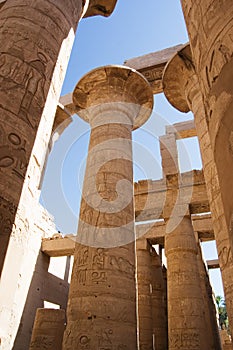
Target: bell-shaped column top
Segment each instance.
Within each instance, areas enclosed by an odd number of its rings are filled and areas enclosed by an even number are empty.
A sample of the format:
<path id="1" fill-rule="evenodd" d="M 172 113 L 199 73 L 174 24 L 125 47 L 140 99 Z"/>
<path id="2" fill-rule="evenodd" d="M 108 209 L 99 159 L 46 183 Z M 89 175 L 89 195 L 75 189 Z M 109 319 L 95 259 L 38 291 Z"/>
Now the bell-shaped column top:
<path id="1" fill-rule="evenodd" d="M 190 108 L 187 100 L 185 88 L 189 80 L 191 75 L 193 75 L 194 71 L 190 46 L 189 44 L 185 44 L 168 62 L 164 70 L 162 81 L 163 85 L 163 91 L 167 99 L 173 107 L 177 109 L 182 112 L 189 112 Z"/>
<path id="2" fill-rule="evenodd" d="M 112 105 L 112 109 L 116 110 L 117 104 L 130 107 L 135 106 L 133 115 L 133 129 L 137 129 L 147 121 L 151 114 L 153 107 L 153 93 L 149 83 L 142 74 L 131 68 L 125 66 L 111 65 L 108 66 L 100 67 L 93 70 L 83 76 L 76 86 L 73 93 L 73 103 L 79 116 L 86 121 L 89 122 L 90 115 L 89 110 L 98 107 L 103 108 L 104 105 Z M 113 121 L 109 120 L 109 124 Z"/>

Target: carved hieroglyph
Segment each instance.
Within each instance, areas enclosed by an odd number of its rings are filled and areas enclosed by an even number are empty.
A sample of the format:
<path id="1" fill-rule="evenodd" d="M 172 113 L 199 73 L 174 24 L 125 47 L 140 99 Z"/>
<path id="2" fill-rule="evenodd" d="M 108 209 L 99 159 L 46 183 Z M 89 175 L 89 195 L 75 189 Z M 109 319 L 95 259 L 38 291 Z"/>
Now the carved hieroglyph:
<path id="1" fill-rule="evenodd" d="M 142 75 L 127 67 L 115 66 L 106 66 L 92 71 L 82 78 L 74 90 L 73 99 L 79 115 L 91 124 L 91 134 L 82 197 L 77 241 L 74 256 L 74 264 L 71 281 L 67 315 L 67 327 L 63 342 L 63 349 L 116 349 L 135 350 L 137 346 L 136 328 L 136 309 L 134 217 L 132 156 L 132 145 L 131 136 L 132 130 L 143 124 L 150 116 L 153 106 L 153 95 L 149 84 Z"/>

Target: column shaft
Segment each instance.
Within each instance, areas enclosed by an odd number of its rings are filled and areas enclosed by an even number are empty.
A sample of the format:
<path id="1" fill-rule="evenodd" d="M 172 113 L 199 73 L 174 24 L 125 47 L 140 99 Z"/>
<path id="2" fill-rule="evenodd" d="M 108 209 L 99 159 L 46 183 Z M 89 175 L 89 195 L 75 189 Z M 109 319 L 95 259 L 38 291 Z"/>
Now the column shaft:
<path id="1" fill-rule="evenodd" d="M 99 68 L 90 72 L 80 80 L 73 94 L 73 99 L 81 117 L 90 122 L 91 131 L 89 148 L 84 181 L 76 246 L 74 256 L 74 264 L 71 281 L 67 314 L 67 327 L 63 342 L 63 349 L 74 349 L 78 348 L 99 349 L 135 350 L 137 346 L 136 301 L 135 264 L 135 241 L 133 185 L 132 150 L 131 134 L 134 127 L 141 125 L 150 115 L 153 102 L 152 92 L 147 81 L 139 74 L 126 67 L 109 66 Z M 141 109 L 145 102 L 148 106 L 139 120 Z"/>
<path id="2" fill-rule="evenodd" d="M 61 71 L 65 71 L 67 66 L 73 38 L 70 32 L 74 32 L 82 12 L 82 0 L 75 1 L 70 0 L 65 3 L 60 0 L 54 2 L 41 0 L 32 2 L 26 1 L 8 0 L 1 10 L 0 17 L 0 99 L 0 189 L 0 243 L 1 247 L 0 262 L 0 274 L 2 268 L 20 197 L 37 132 L 41 119 L 48 124 L 37 138 L 48 144 L 57 103 L 63 81 L 64 73 L 60 75 Z M 47 115 L 42 115 L 47 101 L 50 105 Z M 43 154 L 38 153 L 37 163 L 43 162 Z M 70 47 L 65 44 L 66 40 L 70 43 Z M 43 138 L 48 131 L 47 140 Z M 35 178 L 34 183 L 39 179 Z"/>
<path id="3" fill-rule="evenodd" d="M 38 253 L 40 249 L 42 231 L 34 224 L 41 220 L 41 210 L 38 203 L 40 193 L 38 189 L 45 156 L 52 129 L 53 121 L 74 38 L 76 27 L 82 12 L 82 0 L 54 1 L 41 0 L 35 1 L 7 0 L 0 12 L 0 139 L 0 273 L 1 277 L 0 290 L 0 324 L 4 326 L 1 335 L 1 343 L 3 350 L 12 348 L 19 326 Z"/>
<path id="4" fill-rule="evenodd" d="M 165 94 L 172 105 L 181 111 L 186 112 L 190 110 L 194 113 L 194 119 L 200 146 L 201 153 L 203 164 L 203 169 L 213 222 L 214 231 L 219 258 L 219 262 L 221 271 L 227 308 L 230 326 L 232 327 L 233 321 L 233 305 L 232 301 L 233 295 L 233 282 L 231 277 L 233 272 L 231 242 L 229 234 L 229 229 L 225 214 L 224 203 L 220 181 L 220 178 L 216 162 L 215 162 L 213 145 L 211 139 L 206 106 L 196 72 L 192 59 L 192 55 L 188 44 L 170 61 L 166 68 L 163 80 Z"/>
<path id="5" fill-rule="evenodd" d="M 126 179 L 132 183 L 132 163 L 128 161 L 117 159 L 117 155 L 111 154 L 111 161 L 107 162 L 102 166 L 100 157 L 107 158 L 105 147 L 101 147 L 101 152 L 97 149 L 99 145 L 103 145 L 106 140 L 115 139 L 116 135 L 121 135 L 121 142 L 125 138 L 131 140 L 131 129 L 128 125 L 116 124 L 114 125 L 105 125 L 92 129 L 90 140 L 89 156 L 87 162 L 80 213 L 80 219 L 78 232 L 90 235 L 86 240 L 97 247 L 86 246 L 77 243 L 75 249 L 73 270 L 69 296 L 68 319 L 68 324 L 64 340 L 64 349 L 75 349 L 74 344 L 89 344 L 90 349 L 100 349 L 105 346 L 116 344 L 119 348 L 124 346 L 128 349 L 136 349 L 136 297 L 135 274 L 135 252 L 133 216 L 134 212 L 132 199 L 127 207 L 116 213 L 108 213 L 99 211 L 88 203 L 93 193 L 88 193 L 91 187 L 90 182 L 95 179 L 100 199 L 108 201 L 110 206 L 116 195 L 116 184 L 119 180 Z M 114 238 L 111 232 L 124 231 L 119 225 L 129 223 L 131 227 L 131 241 L 128 245 L 106 248 L 99 248 L 98 236 L 104 235 L 103 230 L 109 230 L 105 235 L 105 243 L 110 242 Z M 127 150 L 131 155 L 131 146 L 129 141 Z M 91 228 L 93 228 L 95 237 L 91 237 Z M 133 198 L 132 192 L 129 196 Z"/>
<path id="6" fill-rule="evenodd" d="M 63 334 L 65 327 L 65 311 L 61 309 L 37 309 L 33 330 L 29 349 L 32 350 L 36 349 L 40 349 L 61 350 Z"/>
<path id="7" fill-rule="evenodd" d="M 232 279 L 233 267 L 232 251 L 230 241 L 229 232 L 225 218 L 223 201 L 217 168 L 214 158 L 214 153 L 212 147 L 206 118 L 204 105 L 200 90 L 200 86 L 197 79 L 197 77 L 194 73 L 190 78 L 186 91 L 188 101 L 190 101 L 190 105 L 195 117 L 195 123 L 197 131 L 203 163 L 203 168 L 209 202 L 212 215 L 216 244 L 217 247 L 225 297 L 230 327 L 232 328 L 233 322 L 233 305 L 232 301 L 233 295 L 233 283 Z"/>
<path id="8" fill-rule="evenodd" d="M 199 273 L 197 263 L 197 248 L 191 221 L 190 217 L 183 217 L 178 226 L 170 233 L 165 236 L 165 250 L 167 258 L 167 262 L 168 300 L 168 324 L 169 350 L 181 349 L 186 350 L 207 349 L 206 332 L 204 315 Z"/>
<path id="9" fill-rule="evenodd" d="M 153 248 L 148 244 L 145 238 L 142 242 L 138 241 L 136 242 L 137 262 L 137 280 L 138 302 L 138 318 L 139 340 L 139 350 L 148 349 L 153 349 L 153 329 L 152 306 L 152 293 L 152 258 L 150 250 Z"/>
<path id="10" fill-rule="evenodd" d="M 227 253 L 229 257 L 232 256 L 233 242 L 232 226 L 233 210 L 233 188 L 232 183 L 233 161 L 233 121 L 232 117 L 233 101 L 233 87 L 232 85 L 233 73 L 232 67 L 233 63 L 233 47 L 232 43 L 233 31 L 233 4 L 231 0 L 218 1 L 218 0 L 195 2 L 188 0 L 181 1 L 189 35 L 195 68 L 204 104 L 206 129 L 212 150 L 212 165 L 210 170 L 212 173 L 212 183 L 206 183 L 211 188 L 213 200 L 222 201 L 222 205 L 216 210 L 221 211 L 218 216 L 219 226 L 223 223 L 229 235 L 231 250 Z M 218 253 L 223 256 L 226 249 L 230 249 L 223 243 Z M 214 219 L 218 219 L 213 211 Z"/>

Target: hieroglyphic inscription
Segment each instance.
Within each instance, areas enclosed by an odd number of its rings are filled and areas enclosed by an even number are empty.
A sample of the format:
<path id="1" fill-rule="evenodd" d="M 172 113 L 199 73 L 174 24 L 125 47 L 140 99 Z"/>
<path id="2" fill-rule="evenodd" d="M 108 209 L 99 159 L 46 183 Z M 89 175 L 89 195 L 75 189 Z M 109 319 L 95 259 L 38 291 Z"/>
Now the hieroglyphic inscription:
<path id="1" fill-rule="evenodd" d="M 13 98 L 16 93 L 15 102 L 5 106 L 9 109 L 32 128 L 36 128 L 38 124 L 38 120 L 34 117 L 35 110 L 40 109 L 42 110 L 45 100 L 45 92 L 44 87 L 46 79 L 46 67 L 48 59 L 43 52 L 37 52 L 36 56 L 26 62 L 23 51 L 18 42 L 18 46 L 11 47 L 8 51 L 0 53 L 0 94 L 7 94 Z"/>
<path id="2" fill-rule="evenodd" d="M 81 350 L 88 350 L 92 349 L 90 347 L 90 338 L 88 336 L 84 335 L 83 335 L 81 336 L 80 336 L 79 340 L 78 349 Z"/>
<path id="3" fill-rule="evenodd" d="M 0 195 L 0 235 L 10 235 L 10 234 L 12 230 L 12 226 L 13 224 L 16 211 L 17 208 L 11 203 L 2 197 Z"/>
<path id="4" fill-rule="evenodd" d="M 192 349 L 200 349 L 200 337 L 198 333 L 194 332 L 188 332 L 183 331 L 185 332 L 172 332 L 172 333 L 169 337 L 169 348 L 174 349 L 181 349 L 185 350 Z"/>
<path id="5" fill-rule="evenodd" d="M 134 275 L 134 270 L 135 272 L 134 265 L 129 262 L 126 258 L 122 257 L 117 257 L 112 255 L 112 256 L 109 257 L 109 261 L 110 265 L 111 268 L 117 270 L 126 274 L 133 275 Z"/>
<path id="6" fill-rule="evenodd" d="M 50 337 L 41 336 L 37 336 L 35 340 L 31 342 L 30 347 L 30 349 L 51 349 L 52 346 L 54 342 L 54 337 L 50 336 Z"/>
<path id="7" fill-rule="evenodd" d="M 111 329 L 107 330 L 101 330 L 97 336 L 98 336 L 98 350 L 113 350 L 112 340 L 111 337 L 113 333 L 113 330 Z"/>
<path id="8" fill-rule="evenodd" d="M 28 163 L 26 155 L 26 140 L 21 138 L 19 135 L 14 132 L 10 132 L 6 133 L 4 129 L 0 125 L 0 168 L 8 168 L 8 167 L 12 168 L 12 172 L 20 178 L 24 178 L 27 167 L 27 163 Z"/>

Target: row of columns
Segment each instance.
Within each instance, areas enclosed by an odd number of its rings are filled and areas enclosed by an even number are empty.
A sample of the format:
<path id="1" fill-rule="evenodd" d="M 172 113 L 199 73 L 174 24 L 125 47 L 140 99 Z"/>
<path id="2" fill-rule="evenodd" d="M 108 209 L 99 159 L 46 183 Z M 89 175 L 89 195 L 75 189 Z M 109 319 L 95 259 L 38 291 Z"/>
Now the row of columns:
<path id="1" fill-rule="evenodd" d="M 134 214 L 133 195 L 132 152 L 131 131 L 144 123 L 150 115 L 153 105 L 152 91 L 145 79 L 138 73 L 126 67 L 108 66 L 93 70 L 81 79 L 73 92 L 73 100 L 79 115 L 91 124 L 91 132 L 88 156 L 84 181 L 77 239 L 74 255 L 74 264 L 70 288 L 67 315 L 67 325 L 63 341 L 63 349 L 74 349 L 77 344 L 99 349 L 105 346 L 131 350 L 135 349 L 137 345 L 135 258 Z M 213 334 L 218 331 L 210 317 L 209 304 L 203 293 L 197 256 L 198 251 L 187 202 L 183 203 L 181 198 L 176 202 L 178 184 L 170 184 L 164 211 L 164 216 L 168 226 L 165 241 L 168 271 L 167 293 L 168 305 L 168 349 L 221 349 L 219 338 Z M 152 271 L 152 260 L 157 264 L 155 254 L 147 248 L 142 249 L 139 244 L 137 250 L 139 341 L 140 349 L 163 349 L 167 346 L 165 309 L 162 300 L 158 309 L 158 300 L 161 296 L 162 281 L 161 266 L 159 274 L 155 277 Z M 158 321 L 159 309 L 163 320 Z"/>
<path id="2" fill-rule="evenodd" d="M 193 230 L 191 216 L 185 216 L 177 228 L 166 236 L 165 243 L 165 254 L 167 258 L 167 270 L 164 275 L 164 267 L 160 256 L 145 238 L 141 238 L 136 241 L 137 299 L 137 307 L 138 321 L 132 324 L 132 329 L 138 327 L 138 346 L 139 350 L 151 349 L 155 350 L 178 349 L 207 349 L 220 350 L 221 348 L 216 317 L 216 309 L 213 302 L 212 292 L 205 266 L 202 259 L 200 244 Z M 30 349 L 36 349 L 45 344 L 52 349 L 60 349 L 62 345 L 62 336 L 64 328 L 65 318 L 64 310 L 39 309 L 36 315 Z M 80 327 L 87 317 L 89 324 L 89 335 L 93 330 L 94 310 L 93 301 L 84 304 L 88 307 L 82 321 L 79 314 L 72 310 L 73 322 L 79 320 L 79 326 L 75 331 L 80 332 Z M 97 345 L 110 343 L 114 346 L 116 339 L 112 340 L 114 333 L 105 331 L 102 333 L 98 332 L 96 337 Z M 118 309 L 114 310 L 114 304 L 111 311 L 120 315 L 120 323 L 126 328 L 129 337 L 129 317 L 132 323 L 133 317 Z M 91 336 L 87 337 L 83 334 L 79 339 L 79 347 L 90 346 Z M 101 300 L 102 315 L 107 311 L 108 300 L 106 298 Z M 106 257 L 99 250 L 98 259 L 95 259 L 96 264 L 102 264 Z M 122 300 L 111 298 L 112 303 L 122 304 Z M 85 257 L 80 249 L 79 261 L 83 261 Z M 126 286 L 128 292 L 130 287 L 134 293 L 134 286 Z M 74 342 L 69 348 L 74 348 L 78 344 Z M 109 320 L 105 318 L 105 324 L 109 324 Z M 104 293 L 103 284 L 100 292 Z"/>

